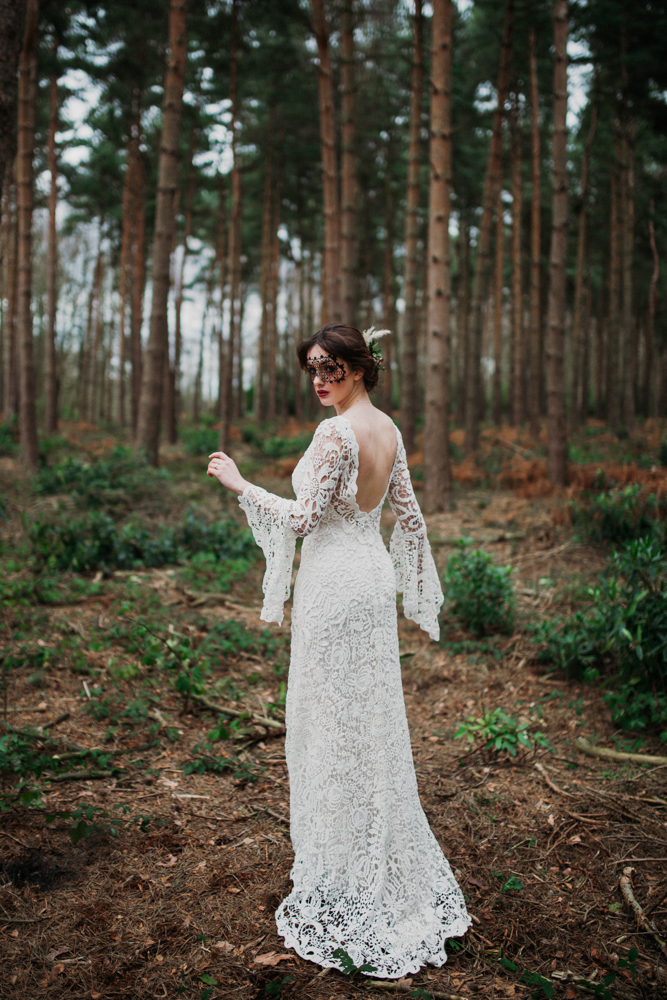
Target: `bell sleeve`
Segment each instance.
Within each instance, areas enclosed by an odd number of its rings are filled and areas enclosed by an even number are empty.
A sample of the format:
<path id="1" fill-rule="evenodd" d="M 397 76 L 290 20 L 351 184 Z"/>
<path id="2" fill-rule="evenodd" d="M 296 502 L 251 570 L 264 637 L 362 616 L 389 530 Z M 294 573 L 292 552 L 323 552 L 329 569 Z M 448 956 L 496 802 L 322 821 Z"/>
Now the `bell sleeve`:
<path id="1" fill-rule="evenodd" d="M 439 638 L 438 615 L 444 599 L 437 571 L 428 540 L 425 522 L 413 491 L 403 443 L 399 439 L 399 450 L 388 492 L 391 508 L 397 519 L 390 542 L 390 552 L 396 576 L 397 591 L 403 593 L 403 608 L 405 617 L 415 622 L 435 641 Z"/>
<path id="2" fill-rule="evenodd" d="M 304 456 L 305 475 L 295 501 L 283 498 L 250 484 L 239 497 L 239 504 L 244 511 L 256 542 L 262 548 L 266 561 L 266 569 L 263 580 L 264 601 L 260 619 L 282 625 L 285 601 L 289 599 L 296 538 L 308 535 L 317 527 L 328 505 L 341 473 L 343 458 L 343 440 L 333 418 L 320 424 L 310 445 Z"/>

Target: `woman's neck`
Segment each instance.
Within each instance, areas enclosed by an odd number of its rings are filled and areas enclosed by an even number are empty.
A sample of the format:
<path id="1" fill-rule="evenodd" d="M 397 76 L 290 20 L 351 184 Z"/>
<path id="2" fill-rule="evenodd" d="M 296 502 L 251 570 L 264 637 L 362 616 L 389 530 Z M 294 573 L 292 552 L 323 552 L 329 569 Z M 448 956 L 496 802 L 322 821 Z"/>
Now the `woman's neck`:
<path id="1" fill-rule="evenodd" d="M 373 405 L 363 384 L 363 380 L 355 384 L 355 387 L 349 396 L 335 404 L 335 408 L 337 415 L 343 415 L 352 408 L 356 409 L 361 408 L 372 407 Z"/>

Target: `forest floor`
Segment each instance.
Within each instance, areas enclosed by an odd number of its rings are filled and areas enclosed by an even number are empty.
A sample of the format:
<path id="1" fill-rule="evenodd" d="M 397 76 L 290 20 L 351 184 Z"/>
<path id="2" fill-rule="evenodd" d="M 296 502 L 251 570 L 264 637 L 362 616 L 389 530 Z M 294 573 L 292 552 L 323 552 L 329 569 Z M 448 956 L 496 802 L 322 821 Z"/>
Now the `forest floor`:
<path id="1" fill-rule="evenodd" d="M 541 666 L 527 626 L 541 617 L 575 611 L 582 591 L 605 567 L 603 553 L 574 539 L 562 496 L 520 496 L 510 490 L 458 484 L 453 512 L 427 518 L 437 565 L 444 570 L 454 540 L 467 534 L 499 564 L 513 564 L 518 613 L 513 635 L 477 644 L 443 617 L 443 638 L 437 644 L 398 614 L 405 697 L 421 800 L 431 826 L 463 889 L 474 924 L 465 938 L 453 943 L 445 967 L 424 969 L 391 988 L 366 976 L 322 970 L 285 949 L 274 924 L 274 909 L 290 889 L 289 790 L 280 720 L 289 651 L 289 614 L 282 628 L 260 624 L 262 559 L 222 592 L 203 594 L 176 568 L 98 575 L 66 602 L 3 607 L 4 646 L 61 649 L 62 656 L 12 671 L 7 682 L 7 718 L 17 729 L 64 717 L 51 731 L 70 744 L 123 750 L 98 778 L 47 783 L 41 810 L 16 808 L 4 813 L 0 835 L 0 994 L 4 997 L 94 998 L 137 997 L 282 998 L 423 997 L 667 997 L 667 961 L 652 936 L 639 929 L 618 884 L 629 866 L 634 894 L 642 906 L 657 903 L 651 918 L 667 938 L 667 835 L 666 768 L 585 757 L 574 743 L 582 735 L 599 746 L 628 749 L 633 740 L 613 729 L 600 687 L 570 680 Z M 241 730 L 216 744 L 215 754 L 231 763 L 224 773 L 185 773 L 184 766 L 198 760 L 218 715 L 179 694 L 156 662 L 145 664 L 122 637 L 128 619 L 145 622 L 157 636 L 187 637 L 192 647 L 231 620 L 260 644 L 220 653 L 207 680 L 214 702 L 264 718 L 273 705 L 273 730 L 246 719 Z M 144 519 L 177 518 L 188 504 L 242 521 L 239 509 L 201 474 L 205 463 L 167 450 L 163 459 L 172 479 L 137 511 Z M 453 737 L 464 719 L 498 707 L 545 734 L 551 747 L 499 756 Z M 0 459 L 0 489 L 11 494 L 13 517 L 6 534 L 21 533 L 21 513 L 56 501 L 31 497 L 15 458 Z M 73 845 L 68 834 L 70 820 L 45 815 L 94 806 L 96 819 L 122 814 L 116 839 L 101 831 Z M 260 484 L 287 496 L 286 466 L 273 462 L 252 472 Z M 643 735 L 640 752 L 661 754 L 659 740 Z M 633 946 L 639 952 L 632 972 L 622 966 Z M 383 533 L 390 534 L 393 517 L 383 514 Z"/>

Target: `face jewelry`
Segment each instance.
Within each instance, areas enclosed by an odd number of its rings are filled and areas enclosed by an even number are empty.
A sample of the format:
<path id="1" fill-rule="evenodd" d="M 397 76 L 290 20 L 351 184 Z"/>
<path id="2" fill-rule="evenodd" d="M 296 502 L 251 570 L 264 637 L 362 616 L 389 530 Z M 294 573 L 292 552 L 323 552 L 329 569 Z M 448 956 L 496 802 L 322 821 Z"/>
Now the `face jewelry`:
<path id="1" fill-rule="evenodd" d="M 332 356 L 320 355 L 306 360 L 306 368 L 313 382 L 317 376 L 325 383 L 341 383 L 345 378 L 345 367 Z"/>

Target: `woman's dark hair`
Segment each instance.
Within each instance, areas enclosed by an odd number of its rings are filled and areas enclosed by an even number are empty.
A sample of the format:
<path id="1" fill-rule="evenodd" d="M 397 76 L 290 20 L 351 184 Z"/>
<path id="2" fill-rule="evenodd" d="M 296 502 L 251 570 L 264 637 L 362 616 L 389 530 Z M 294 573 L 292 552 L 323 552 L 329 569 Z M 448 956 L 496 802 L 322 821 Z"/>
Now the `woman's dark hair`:
<path id="1" fill-rule="evenodd" d="M 342 324 L 327 324 L 308 339 L 301 342 L 297 345 L 297 356 L 301 368 L 307 371 L 307 357 L 311 348 L 317 346 L 339 361 L 345 361 L 352 371 L 362 370 L 365 389 L 369 392 L 376 387 L 379 377 L 379 370 L 375 359 L 365 341 L 362 334 L 357 328 Z"/>

